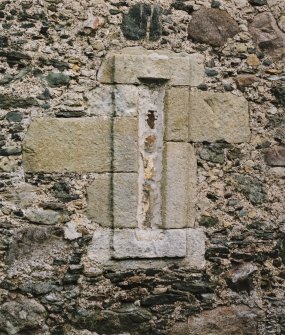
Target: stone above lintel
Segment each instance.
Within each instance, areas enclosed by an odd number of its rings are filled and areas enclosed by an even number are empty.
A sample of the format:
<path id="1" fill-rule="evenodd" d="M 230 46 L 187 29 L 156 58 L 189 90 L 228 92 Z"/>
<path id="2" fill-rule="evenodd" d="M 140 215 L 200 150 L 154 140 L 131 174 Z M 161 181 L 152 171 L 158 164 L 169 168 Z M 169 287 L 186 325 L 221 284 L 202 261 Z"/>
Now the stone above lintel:
<path id="1" fill-rule="evenodd" d="M 176 53 L 168 50 L 150 50 L 140 47 L 131 47 L 112 52 L 107 55 L 98 72 L 97 79 L 102 83 L 138 84 L 147 81 L 169 81 L 170 85 L 177 86 L 186 85 L 193 86 L 197 86 L 203 82 L 204 74 L 204 57 L 199 54 Z"/>

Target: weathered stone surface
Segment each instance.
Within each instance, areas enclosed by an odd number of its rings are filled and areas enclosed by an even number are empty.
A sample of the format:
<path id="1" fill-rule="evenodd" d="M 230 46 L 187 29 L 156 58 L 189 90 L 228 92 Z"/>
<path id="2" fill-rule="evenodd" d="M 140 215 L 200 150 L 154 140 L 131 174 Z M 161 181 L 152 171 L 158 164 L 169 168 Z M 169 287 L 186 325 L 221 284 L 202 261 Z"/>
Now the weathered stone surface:
<path id="1" fill-rule="evenodd" d="M 256 178 L 251 176 L 246 175 L 236 174 L 233 179 L 233 183 L 236 189 L 244 195 L 251 203 L 255 205 L 263 203 L 266 199 L 266 192 L 263 186 L 263 183 Z"/>
<path id="2" fill-rule="evenodd" d="M 137 86 L 129 85 L 117 85 L 115 88 L 114 92 L 115 106 L 114 105 L 115 111 L 115 115 L 118 116 L 137 116 L 138 112 L 138 106 L 139 90 Z"/>
<path id="3" fill-rule="evenodd" d="M 50 87 L 57 87 L 64 86 L 68 85 L 70 81 L 70 77 L 62 73 L 51 73 L 47 75 L 46 79 Z"/>
<path id="4" fill-rule="evenodd" d="M 133 117 L 117 117 L 113 119 L 113 168 L 115 172 L 137 172 L 138 168 L 138 122 L 137 118 Z"/>
<path id="5" fill-rule="evenodd" d="M 139 229 L 124 229 L 122 230 L 115 230 L 113 238 L 114 258 L 117 259 L 140 258 L 150 258 L 173 257 L 186 257 L 186 230 L 181 229 L 165 230 L 157 230 L 149 229 L 151 230 Z"/>
<path id="6" fill-rule="evenodd" d="M 22 331 L 24 332 L 28 329 L 38 329 L 40 330 L 46 317 L 46 311 L 44 307 L 34 299 L 29 299 L 24 296 L 18 295 L 15 300 L 8 301 L 4 303 L 0 306 L 0 327 L 1 331 L 9 335 L 18 334 Z"/>
<path id="7" fill-rule="evenodd" d="M 53 193 L 56 198 L 63 202 L 69 202 L 73 200 L 75 200 L 79 198 L 79 195 L 75 194 L 72 192 L 70 183 L 67 182 L 63 180 L 60 180 L 54 184 L 52 188 Z"/>
<path id="8" fill-rule="evenodd" d="M 177 10 L 181 10 L 187 12 L 189 14 L 191 14 L 192 13 L 194 9 L 193 10 L 193 5 L 187 4 L 180 0 L 175 0 L 171 5 L 171 7 Z"/>
<path id="9" fill-rule="evenodd" d="M 103 83 L 111 83 L 115 82 L 123 84 L 138 84 L 142 81 L 161 81 L 170 80 L 170 84 L 174 85 L 174 86 L 185 85 L 197 86 L 203 82 L 204 74 L 203 56 L 199 54 L 176 53 L 167 51 L 155 50 L 155 51 L 143 49 L 142 47 L 124 48 L 119 52 L 112 52 L 107 55 L 98 72 L 98 80 Z"/>
<path id="10" fill-rule="evenodd" d="M 22 113 L 18 111 L 11 111 L 6 114 L 6 119 L 10 122 L 21 122 L 23 118 L 23 113 Z"/>
<path id="11" fill-rule="evenodd" d="M 285 166 L 285 147 L 275 147 L 268 149 L 264 150 L 265 157 L 265 161 L 268 165 L 273 166 L 281 166 L 281 167 Z"/>
<path id="12" fill-rule="evenodd" d="M 199 153 L 200 157 L 204 160 L 209 161 L 214 163 L 218 163 L 223 164 L 225 160 L 225 148 L 226 148 L 230 145 L 224 142 L 215 142 L 217 143 L 212 143 L 203 147 Z"/>
<path id="13" fill-rule="evenodd" d="M 92 241 L 88 249 L 88 257 L 92 263 L 93 261 L 95 265 L 100 264 L 105 264 L 109 262 L 111 258 L 111 251 L 112 241 L 113 231 L 114 230 L 100 227 L 95 229 L 95 231 L 93 235 Z"/>
<path id="14" fill-rule="evenodd" d="M 35 106 L 38 106 L 38 104 L 37 100 L 31 97 L 23 98 L 16 96 L 5 94 L 0 94 L 0 107 L 1 109 L 20 108 L 24 108 L 24 109 Z"/>
<path id="15" fill-rule="evenodd" d="M 245 263 L 237 266 L 233 268 L 226 273 L 226 277 L 230 283 L 230 286 L 233 290 L 238 291 L 248 291 L 248 292 L 254 288 L 254 283 L 252 279 L 254 273 L 258 272 L 258 268 L 256 265 L 249 263 Z"/>
<path id="16" fill-rule="evenodd" d="M 85 95 L 88 100 L 88 108 L 87 110 L 90 115 L 99 116 L 112 116 L 114 112 L 113 99 L 112 95 L 114 90 L 114 87 L 110 85 L 102 85 L 98 87 L 97 87 L 93 90 L 86 92 Z"/>
<path id="17" fill-rule="evenodd" d="M 196 142 L 201 142 L 206 141 L 210 142 L 222 140 L 231 143 L 236 143 L 245 142 L 249 140 L 250 133 L 249 122 L 248 102 L 242 97 L 238 97 L 230 93 L 193 92 L 190 92 L 189 125 L 189 140 Z"/>
<path id="18" fill-rule="evenodd" d="M 274 96 L 275 96 L 276 102 L 278 105 L 285 106 L 285 87 L 281 86 L 278 85 L 278 86 L 273 87 L 271 90 Z"/>
<path id="19" fill-rule="evenodd" d="M 87 216 L 95 222 L 99 224 L 103 227 L 112 227 L 112 209 L 111 205 L 112 187 L 112 179 L 110 174 L 101 174 L 95 177 L 97 178 L 92 182 L 92 184 L 87 187 L 87 197 L 88 203 L 87 212 Z"/>
<path id="20" fill-rule="evenodd" d="M 196 316 L 190 317 L 186 323 L 177 323 L 173 328 L 169 335 L 175 334 L 176 335 L 226 335 L 230 334 L 251 335 L 257 335 L 257 321 L 263 316 L 263 312 L 260 310 L 250 308 L 244 305 L 238 305 L 240 306 L 218 307 L 216 309 L 209 311 L 205 311 Z"/>
<path id="21" fill-rule="evenodd" d="M 24 141 L 24 153 L 23 158 L 26 171 L 35 172 L 107 172 L 111 170 L 111 120 L 104 118 L 95 118 L 77 119 L 62 119 L 42 118 L 36 119 L 31 123 Z"/>
<path id="22" fill-rule="evenodd" d="M 68 221 L 69 217 L 64 211 L 56 211 L 49 209 L 43 210 L 45 209 L 35 208 L 29 208 L 25 213 L 25 218 L 29 221 L 33 223 L 40 224 L 49 225 L 53 225 L 61 223 L 66 222 Z"/>
<path id="23" fill-rule="evenodd" d="M 147 33 L 147 26 L 148 18 L 151 13 L 151 6 L 147 4 L 139 3 L 130 8 L 129 12 L 125 15 L 123 17 L 122 25 L 121 27 L 124 35 L 127 39 L 134 40 L 139 40 L 145 38 Z"/>
<path id="24" fill-rule="evenodd" d="M 235 81 L 237 85 L 238 89 L 239 89 L 243 92 L 245 89 L 245 87 L 249 87 L 250 86 L 255 82 L 259 80 L 255 75 L 245 74 L 241 74 L 243 75 L 238 75 L 235 79 Z"/>
<path id="25" fill-rule="evenodd" d="M 139 55 L 133 55 L 121 54 L 115 55 L 114 70 L 114 83 L 128 83 L 132 84 L 136 83 L 140 83 L 140 79 L 153 81 L 168 80 L 171 78 L 171 74 L 170 69 L 168 65 L 168 57 L 154 52 L 153 54 Z"/>
<path id="26" fill-rule="evenodd" d="M 161 35 L 162 30 L 160 20 L 161 8 L 157 6 L 151 6 L 147 4 L 143 3 L 137 3 L 131 7 L 128 13 L 123 16 L 122 26 L 121 27 L 124 35 L 127 39 L 134 40 L 139 40 L 147 37 L 147 32 L 148 20 L 149 22 L 149 37 L 150 41 L 155 41 L 159 39 Z"/>
<path id="27" fill-rule="evenodd" d="M 250 32 L 255 43 L 259 48 L 260 50 L 269 54 L 275 58 L 283 58 L 285 54 L 285 35 L 278 27 L 274 17 L 270 12 L 263 12 L 254 17 L 254 19 L 249 28 L 249 32 Z"/>
<path id="28" fill-rule="evenodd" d="M 189 107 L 189 88 L 184 88 L 173 87 L 166 92 L 165 103 L 165 141 L 188 141 L 188 122 L 189 115 L 188 111 Z"/>
<path id="29" fill-rule="evenodd" d="M 137 228 L 137 217 L 138 195 L 138 177 L 137 173 L 115 173 L 113 176 L 113 205 L 114 227 L 117 228 Z"/>
<path id="30" fill-rule="evenodd" d="M 194 13 L 188 27 L 188 36 L 195 41 L 212 45 L 213 46 L 221 46 L 225 44 L 228 38 L 232 37 L 239 32 L 239 28 L 237 22 L 225 11 L 220 10 L 215 8 L 208 8 L 202 7 L 200 10 Z"/>
<path id="31" fill-rule="evenodd" d="M 152 314 L 147 309 L 130 304 L 121 304 L 123 305 L 115 310 L 104 310 L 92 308 L 93 309 L 78 309 L 71 321 L 77 328 L 84 328 L 94 332 L 85 332 L 81 334 L 76 331 L 76 335 L 80 334 L 83 335 L 98 335 L 97 331 L 101 334 L 106 334 L 113 335 L 114 331 L 120 335 L 128 335 L 130 331 L 135 334 L 145 334 L 149 333 L 150 324 L 149 322 L 152 318 Z"/>
<path id="32" fill-rule="evenodd" d="M 202 229 L 196 228 L 188 228 L 187 230 L 186 228 L 187 248 L 187 254 L 185 260 L 185 266 L 192 268 L 198 269 L 202 269 L 204 268 L 206 263 L 205 260 L 206 238 L 205 234 Z"/>
<path id="33" fill-rule="evenodd" d="M 158 6 L 154 5 L 152 8 L 150 19 L 150 25 L 149 40 L 152 41 L 158 41 L 161 36 L 162 32 L 162 28 L 160 20 L 160 16 L 162 12 L 162 8 Z"/>
<path id="34" fill-rule="evenodd" d="M 253 5 L 254 6 L 262 6 L 267 4 L 267 0 L 249 0 L 249 3 Z"/>
<path id="35" fill-rule="evenodd" d="M 187 143 L 171 142 L 167 142 L 165 145 L 164 162 L 164 168 L 162 182 L 163 207 L 162 214 L 163 227 L 167 229 L 172 228 L 179 228 L 190 227 L 194 224 L 195 216 L 195 209 L 194 211 L 196 192 L 196 160 L 194 150 L 191 144 Z"/>

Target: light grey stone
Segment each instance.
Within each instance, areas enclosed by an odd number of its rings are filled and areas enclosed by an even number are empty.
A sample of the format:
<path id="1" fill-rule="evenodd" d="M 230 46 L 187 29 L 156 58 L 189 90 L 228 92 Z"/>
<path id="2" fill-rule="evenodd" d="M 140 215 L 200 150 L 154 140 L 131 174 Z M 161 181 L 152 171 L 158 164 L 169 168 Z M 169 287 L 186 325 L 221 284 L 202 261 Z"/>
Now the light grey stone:
<path id="1" fill-rule="evenodd" d="M 50 209 L 32 208 L 28 208 L 24 213 L 27 220 L 33 223 L 48 225 L 53 225 L 61 223 L 66 222 L 68 221 L 69 217 L 65 212 L 59 211 L 55 211 Z"/>
<path id="2" fill-rule="evenodd" d="M 204 77 L 205 73 L 204 68 L 204 56 L 199 54 L 179 54 L 175 53 L 170 56 L 169 65 L 172 70 L 171 85 L 175 86 L 186 85 L 193 86 L 197 86 L 203 82 Z"/>
<path id="3" fill-rule="evenodd" d="M 71 221 L 67 223 L 66 224 L 64 228 L 64 238 L 68 240 L 74 240 L 78 238 L 82 237 L 82 233 L 79 233 L 77 230 L 77 226 L 76 222 L 72 221 Z"/>
<path id="4" fill-rule="evenodd" d="M 110 172 L 111 170 L 112 151 L 111 126 L 111 119 L 99 117 L 81 119 L 75 118 L 66 119 L 44 118 L 35 119 L 31 124 L 24 140 L 23 149 L 24 169 L 29 172 Z"/>
<path id="5" fill-rule="evenodd" d="M 138 195 L 138 173 L 114 173 L 113 178 L 113 206 L 114 228 L 133 228 L 137 227 L 137 217 Z"/>
<path id="6" fill-rule="evenodd" d="M 163 227 L 167 229 L 172 228 L 177 228 L 192 227 L 195 220 L 195 209 L 196 187 L 196 159 L 193 147 L 190 143 L 174 142 L 168 142 L 165 144 L 164 161 L 164 166 L 162 183 L 163 205 Z"/>
<path id="7" fill-rule="evenodd" d="M 206 238 L 205 234 L 202 229 L 198 228 L 188 228 L 187 230 L 186 228 L 187 240 L 187 254 L 185 260 L 185 264 L 186 266 L 191 268 L 200 269 L 200 270 L 204 268 L 206 264 L 205 257 L 205 252 L 206 248 L 205 244 L 206 242 Z"/>
<path id="8" fill-rule="evenodd" d="M 1 304 L 0 309 L 0 326 L 1 332 L 10 335 L 18 334 L 24 332 L 28 329 L 38 329 L 40 333 L 44 333 L 42 326 L 45 321 L 47 313 L 44 307 L 40 303 L 33 299 L 29 299 L 26 297 L 18 294 L 13 300 L 9 300 Z"/>
<path id="9" fill-rule="evenodd" d="M 138 112 L 138 107 L 139 89 L 137 86 L 129 85 L 116 85 L 114 92 L 115 100 L 115 115 L 118 116 L 137 116 Z"/>
<path id="10" fill-rule="evenodd" d="M 137 172 L 138 168 L 138 122 L 137 118 L 133 117 L 117 117 L 113 119 L 113 167 L 115 172 Z"/>
<path id="11" fill-rule="evenodd" d="M 112 229 L 103 228 L 101 227 L 97 227 L 93 235 L 92 241 L 88 249 L 87 256 L 89 260 L 86 265 L 85 267 L 85 271 L 88 271 L 88 266 L 93 268 L 94 265 L 106 264 L 110 261 L 111 257 L 111 250 L 113 231 Z"/>
<path id="12" fill-rule="evenodd" d="M 117 259 L 140 258 L 151 258 L 174 257 L 186 257 L 186 231 L 182 229 L 169 230 L 139 229 L 115 229 L 113 239 L 114 258 Z"/>
<path id="13" fill-rule="evenodd" d="M 112 227 L 112 209 L 111 205 L 112 191 L 112 179 L 110 174 L 101 174 L 96 176 L 96 179 L 92 183 L 92 184 L 87 187 L 87 199 L 88 203 L 87 210 L 87 215 L 90 219 L 99 224 L 103 227 Z"/>
<path id="14" fill-rule="evenodd" d="M 85 96 L 87 99 L 87 105 L 88 109 L 87 110 L 88 114 L 96 116 L 107 116 L 111 117 L 114 113 L 113 94 L 114 89 L 113 85 L 102 85 L 97 87 L 93 90 L 86 92 Z"/>
<path id="15" fill-rule="evenodd" d="M 188 111 L 189 107 L 189 88 L 183 87 L 173 87 L 166 91 L 165 104 L 165 141 L 188 141 L 188 121 L 189 115 Z"/>
<path id="16" fill-rule="evenodd" d="M 189 121 L 189 141 L 200 142 L 206 141 L 211 142 L 220 140 L 224 140 L 230 143 L 236 143 L 247 142 L 250 136 L 249 119 L 248 103 L 245 98 L 236 96 L 230 93 L 195 92 L 190 92 Z"/>

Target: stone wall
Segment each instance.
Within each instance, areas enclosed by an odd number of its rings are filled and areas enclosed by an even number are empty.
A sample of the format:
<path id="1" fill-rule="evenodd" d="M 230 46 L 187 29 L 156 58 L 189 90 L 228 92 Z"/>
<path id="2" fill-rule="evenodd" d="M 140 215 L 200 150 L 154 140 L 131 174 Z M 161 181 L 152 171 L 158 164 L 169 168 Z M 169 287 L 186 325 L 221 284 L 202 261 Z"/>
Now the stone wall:
<path id="1" fill-rule="evenodd" d="M 143 1 L 93 0 L 3 0 L 0 4 L 0 123 L 0 185 L 1 195 L 0 220 L 0 335 L 65 335 L 174 334 L 209 335 L 285 335 L 285 84 L 285 2 L 281 0 L 147 0 Z"/>

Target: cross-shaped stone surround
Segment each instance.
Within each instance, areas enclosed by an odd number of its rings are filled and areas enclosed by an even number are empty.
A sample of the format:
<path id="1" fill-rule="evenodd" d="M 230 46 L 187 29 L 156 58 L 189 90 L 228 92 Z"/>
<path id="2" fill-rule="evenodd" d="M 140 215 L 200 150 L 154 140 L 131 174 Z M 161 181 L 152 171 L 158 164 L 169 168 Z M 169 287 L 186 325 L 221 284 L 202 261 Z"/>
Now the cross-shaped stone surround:
<path id="1" fill-rule="evenodd" d="M 128 48 L 118 52 L 111 52 L 106 58 L 98 72 L 98 79 L 109 94 L 109 112 L 104 116 L 98 111 L 92 111 L 93 117 L 78 119 L 58 119 L 44 118 L 35 120 L 31 125 L 25 140 L 24 161 L 27 172 L 93 172 L 98 174 L 94 181 L 88 188 L 88 203 L 87 216 L 101 226 L 95 233 L 89 255 L 96 262 L 108 264 L 128 259 L 172 259 L 180 260 L 191 266 L 203 267 L 204 237 L 202 231 L 194 228 L 196 187 L 196 163 L 193 142 L 224 140 L 233 143 L 248 141 L 249 136 L 248 105 L 246 99 L 227 93 L 197 92 L 194 88 L 203 81 L 203 57 L 197 54 L 178 54 L 167 51 L 151 51 L 140 48 Z M 132 267 L 139 266 L 140 262 L 127 263 Z M 51 160 L 51 156 L 60 158 Z"/>

